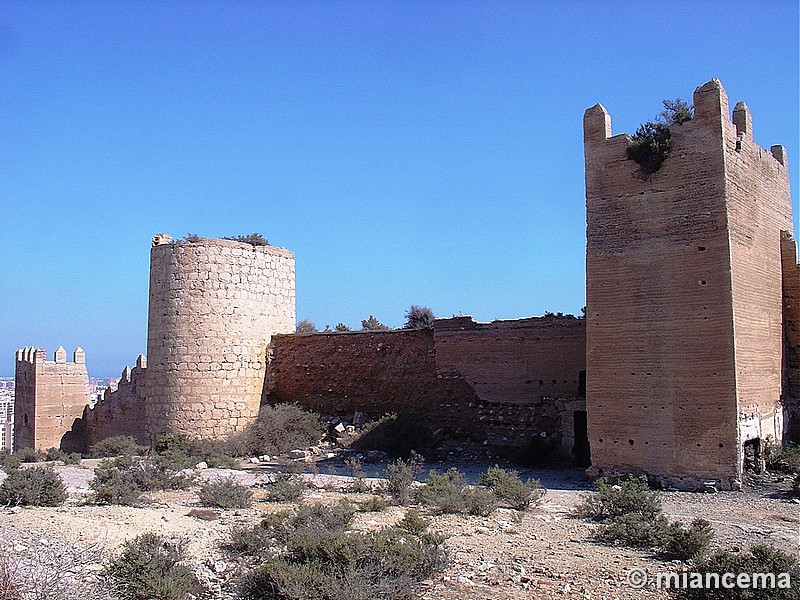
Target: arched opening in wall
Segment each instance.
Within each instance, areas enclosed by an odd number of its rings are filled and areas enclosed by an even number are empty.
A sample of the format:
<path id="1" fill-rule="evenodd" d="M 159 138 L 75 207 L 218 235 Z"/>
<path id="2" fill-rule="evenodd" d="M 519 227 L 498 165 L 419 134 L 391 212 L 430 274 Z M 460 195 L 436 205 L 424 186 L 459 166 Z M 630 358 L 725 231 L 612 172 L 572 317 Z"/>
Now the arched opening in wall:
<path id="1" fill-rule="evenodd" d="M 743 447 L 743 467 L 746 472 L 760 474 L 765 471 L 765 460 L 763 454 L 763 447 L 760 437 L 754 439 L 745 441 Z"/>
<path id="2" fill-rule="evenodd" d="M 590 443 L 588 437 L 588 424 L 586 411 L 574 411 L 574 445 L 572 451 L 576 467 L 585 468 L 591 465 Z"/>

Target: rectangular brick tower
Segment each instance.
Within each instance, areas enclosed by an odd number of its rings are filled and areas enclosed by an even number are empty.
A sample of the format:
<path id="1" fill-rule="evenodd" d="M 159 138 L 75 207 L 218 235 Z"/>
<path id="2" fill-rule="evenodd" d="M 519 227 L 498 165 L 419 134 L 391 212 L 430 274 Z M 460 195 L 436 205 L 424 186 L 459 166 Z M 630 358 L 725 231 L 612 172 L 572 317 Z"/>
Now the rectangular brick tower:
<path id="1" fill-rule="evenodd" d="M 681 489 L 696 489 L 709 479 L 725 490 L 741 483 L 745 443 L 769 437 L 783 439 L 782 377 L 783 329 L 781 250 L 782 231 L 793 231 L 786 156 L 782 146 L 766 151 L 753 142 L 751 117 L 745 103 L 736 104 L 731 120 L 726 93 L 717 79 L 694 91 L 694 120 L 670 127 L 672 150 L 658 170 L 645 180 L 637 174 L 638 165 L 626 157 L 629 135 L 611 135 L 611 117 L 599 103 L 584 114 L 587 212 L 587 408 L 593 469 L 600 473 L 636 471 L 649 473 Z"/>
<path id="2" fill-rule="evenodd" d="M 76 420 L 80 419 L 89 399 L 89 385 L 84 352 L 81 348 L 76 348 L 72 362 L 67 362 L 64 348 L 60 347 L 54 352 L 54 361 L 45 361 L 45 350 L 30 348 L 21 349 L 16 352 L 14 427 L 14 449 L 31 448 L 42 451 L 52 447 L 71 452 L 82 450 L 82 440 L 73 438 L 70 432 Z"/>

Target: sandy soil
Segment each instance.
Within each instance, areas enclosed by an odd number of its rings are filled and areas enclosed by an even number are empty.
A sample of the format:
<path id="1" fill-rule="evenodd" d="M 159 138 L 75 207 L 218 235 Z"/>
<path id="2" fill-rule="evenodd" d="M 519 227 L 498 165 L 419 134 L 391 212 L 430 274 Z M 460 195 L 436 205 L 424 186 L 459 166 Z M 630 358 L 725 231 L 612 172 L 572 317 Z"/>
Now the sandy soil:
<path id="1" fill-rule="evenodd" d="M 647 552 L 602 545 L 592 541 L 596 525 L 571 517 L 571 511 L 590 487 L 578 470 L 530 470 L 523 473 L 540 479 L 548 492 L 541 505 L 520 516 L 516 511 L 500 509 L 487 518 L 444 515 L 432 517 L 432 529 L 448 536 L 446 547 L 452 560 L 444 573 L 424 585 L 423 598 L 459 599 L 490 598 L 511 599 L 550 598 L 602 600 L 667 597 L 663 590 L 630 588 L 626 578 L 630 569 L 643 568 L 652 574 L 681 567 L 663 562 Z M 0 542 L 5 553 L 34 553 L 53 547 L 71 547 L 82 557 L 80 570 L 95 574 L 101 567 L 103 558 L 113 554 L 122 542 L 147 530 L 186 539 L 193 567 L 219 598 L 230 598 L 228 591 L 237 571 L 237 561 L 221 553 L 219 543 L 226 539 L 233 527 L 257 522 L 264 514 L 284 509 L 287 505 L 257 501 L 251 509 L 219 511 L 219 518 L 208 522 L 188 515 L 199 505 L 194 491 L 153 493 L 148 504 L 142 507 L 96 506 L 86 503 L 95 461 L 84 460 L 81 466 L 56 466 L 68 487 L 69 499 L 66 505 L 54 508 L 0 508 Z M 664 511 L 669 518 L 688 522 L 700 516 L 714 524 L 717 546 L 729 548 L 768 542 L 794 554 L 800 552 L 800 505 L 785 494 L 790 482 L 771 480 L 741 492 L 706 494 L 662 492 Z M 370 494 L 346 494 L 340 491 L 352 481 L 346 476 L 331 474 L 305 474 L 311 488 L 304 494 L 304 502 L 335 502 L 345 495 L 354 501 L 366 500 Z M 202 480 L 229 476 L 254 487 L 256 501 L 261 495 L 257 483 L 267 481 L 279 466 L 261 463 L 236 471 L 205 469 L 197 472 Z M 378 513 L 357 513 L 355 526 L 365 528 L 385 526 L 401 519 L 405 508 L 390 507 Z M 475 462 L 457 465 L 473 477 L 490 465 Z M 332 473 L 344 471 L 337 463 L 324 469 Z M 371 474 L 378 474 L 381 465 L 372 467 Z"/>

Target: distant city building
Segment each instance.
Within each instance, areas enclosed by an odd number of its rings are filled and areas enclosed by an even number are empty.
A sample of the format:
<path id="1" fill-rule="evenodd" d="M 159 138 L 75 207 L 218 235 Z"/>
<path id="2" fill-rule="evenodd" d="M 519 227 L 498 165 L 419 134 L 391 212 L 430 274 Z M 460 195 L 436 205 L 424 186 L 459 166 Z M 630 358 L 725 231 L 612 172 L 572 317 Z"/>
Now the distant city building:
<path id="1" fill-rule="evenodd" d="M 14 378 L 0 378 L 0 450 L 6 450 L 10 452 L 13 447 L 14 400 Z"/>

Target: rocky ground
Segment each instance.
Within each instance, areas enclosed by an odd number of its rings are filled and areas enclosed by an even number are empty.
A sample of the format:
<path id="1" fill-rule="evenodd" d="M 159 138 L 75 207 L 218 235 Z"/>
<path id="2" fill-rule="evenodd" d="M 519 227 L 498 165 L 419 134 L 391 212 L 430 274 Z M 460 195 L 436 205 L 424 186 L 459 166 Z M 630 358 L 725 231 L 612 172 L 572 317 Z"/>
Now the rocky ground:
<path id="1" fill-rule="evenodd" d="M 626 578 L 630 569 L 645 569 L 650 573 L 679 569 L 681 565 L 662 562 L 648 552 L 605 546 L 592 541 L 596 525 L 571 517 L 571 511 L 590 487 L 579 470 L 526 470 L 523 474 L 540 478 L 548 492 L 541 505 L 522 514 L 501 508 L 488 517 L 445 515 L 432 517 L 432 529 L 446 535 L 450 564 L 442 574 L 426 583 L 422 596 L 427 599 L 522 598 L 606 599 L 667 598 L 663 590 L 631 588 Z M 200 480 L 230 476 L 254 488 L 256 501 L 250 509 L 218 511 L 217 519 L 206 521 L 189 515 L 200 506 L 193 490 L 154 493 L 143 507 L 97 506 L 86 503 L 89 480 L 98 461 L 86 460 L 79 466 L 56 466 L 70 491 L 67 505 L 54 508 L 0 508 L 0 541 L 3 553 L 22 567 L 53 561 L 59 571 L 86 585 L 85 598 L 100 597 L 92 588 L 104 562 L 124 541 L 146 531 L 185 538 L 193 567 L 218 598 L 227 598 L 238 567 L 236 560 L 222 553 L 218 547 L 235 525 L 254 524 L 265 514 L 286 508 L 285 504 L 258 501 L 262 492 L 257 486 L 283 466 L 276 463 L 246 464 L 242 470 L 201 469 L 196 472 Z M 700 516 L 714 524 L 717 546 L 729 548 L 768 542 L 796 555 L 800 549 L 800 505 L 786 495 L 789 479 L 763 478 L 743 492 L 721 492 L 713 494 L 662 492 L 664 511 L 669 518 L 688 522 Z M 344 496 L 355 501 L 367 500 L 371 495 L 343 492 L 351 482 L 338 459 L 333 459 L 316 474 L 303 474 L 309 486 L 302 500 L 306 502 L 336 502 Z M 356 527 L 373 528 L 391 524 L 404 516 L 405 508 L 391 506 L 382 511 L 356 514 Z M 456 465 L 473 477 L 491 464 L 471 462 Z M 370 474 L 380 473 L 382 465 L 373 465 Z M 453 465 L 442 463 L 433 466 L 443 469 Z"/>

